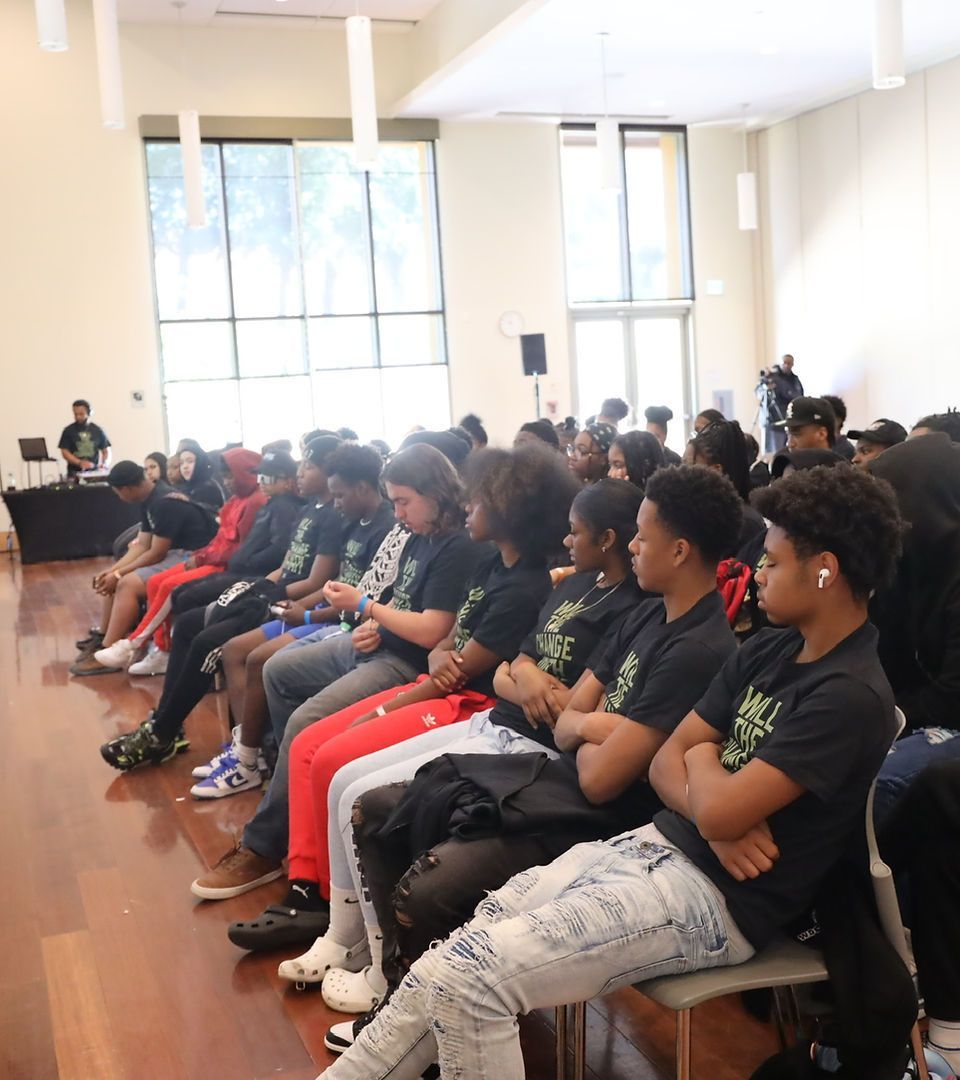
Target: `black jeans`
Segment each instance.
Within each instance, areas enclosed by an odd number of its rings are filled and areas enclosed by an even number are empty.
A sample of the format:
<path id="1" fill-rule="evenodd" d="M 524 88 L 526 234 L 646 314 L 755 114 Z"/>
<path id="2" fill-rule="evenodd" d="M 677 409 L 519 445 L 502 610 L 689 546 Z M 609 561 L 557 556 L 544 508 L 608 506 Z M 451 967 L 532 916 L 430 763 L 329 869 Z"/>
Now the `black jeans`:
<path id="1" fill-rule="evenodd" d="M 199 607 L 185 612 L 175 619 L 171 643 L 171 650 L 161 698 L 154 712 L 153 729 L 160 743 L 167 743 L 175 737 L 189 714 L 212 687 L 213 675 L 203 671 L 202 667 L 209 654 L 243 631 L 244 624 L 236 619 L 224 619 L 204 628 L 206 607 Z"/>
<path id="2" fill-rule="evenodd" d="M 403 833 L 384 839 L 373 835 L 389 817 L 406 790 L 405 782 L 365 791 L 354 806 L 354 838 L 363 875 L 362 887 L 374 905 L 383 937 L 383 973 L 391 988 L 395 988 L 410 966 L 435 940 L 444 938 L 467 921 L 487 892 L 502 887 L 515 873 L 551 861 L 571 847 L 571 840 L 558 836 L 528 836 L 512 834 L 468 841 L 452 838 L 419 855 L 411 866 L 411 855 Z"/>
<path id="3" fill-rule="evenodd" d="M 905 874 L 909 893 L 905 905 L 905 920 L 910 926 L 920 985 L 928 1015 L 940 1020 L 960 1021 L 960 920 L 957 909 L 957 899 L 960 895 L 960 761 L 952 760 L 931 765 L 919 774 L 895 805 L 883 823 L 879 836 L 881 852 L 899 878 Z"/>
<path id="4" fill-rule="evenodd" d="M 204 608 L 209 604 L 215 602 L 222 593 L 233 584 L 243 580 L 252 580 L 241 575 L 228 572 L 220 572 L 177 587 L 171 594 L 171 608 L 174 619 L 186 612 L 199 607 Z"/>

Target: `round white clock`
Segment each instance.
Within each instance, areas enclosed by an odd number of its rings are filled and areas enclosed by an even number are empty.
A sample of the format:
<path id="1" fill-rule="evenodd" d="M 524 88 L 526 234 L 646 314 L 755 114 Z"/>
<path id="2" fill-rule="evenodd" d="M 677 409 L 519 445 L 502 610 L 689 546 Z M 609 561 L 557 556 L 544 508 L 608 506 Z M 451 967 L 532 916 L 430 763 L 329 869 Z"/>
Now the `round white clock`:
<path id="1" fill-rule="evenodd" d="M 522 315 L 518 312 L 513 310 L 504 312 L 500 317 L 499 322 L 500 333 L 509 338 L 514 338 L 519 336 L 523 332 L 524 322 Z"/>

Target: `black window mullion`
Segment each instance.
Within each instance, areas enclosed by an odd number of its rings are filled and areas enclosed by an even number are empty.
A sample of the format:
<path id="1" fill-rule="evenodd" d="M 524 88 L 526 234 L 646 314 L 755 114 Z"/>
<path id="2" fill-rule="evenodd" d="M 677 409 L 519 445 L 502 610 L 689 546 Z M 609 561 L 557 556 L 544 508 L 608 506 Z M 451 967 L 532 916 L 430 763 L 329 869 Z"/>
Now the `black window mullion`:
<path id="1" fill-rule="evenodd" d="M 375 266 L 375 252 L 372 221 L 372 211 L 370 193 L 370 172 L 365 170 L 363 174 L 363 210 L 367 227 L 367 233 L 369 280 L 374 332 L 374 366 L 379 370 L 382 366 L 381 362 L 380 341 L 379 310 Z"/>

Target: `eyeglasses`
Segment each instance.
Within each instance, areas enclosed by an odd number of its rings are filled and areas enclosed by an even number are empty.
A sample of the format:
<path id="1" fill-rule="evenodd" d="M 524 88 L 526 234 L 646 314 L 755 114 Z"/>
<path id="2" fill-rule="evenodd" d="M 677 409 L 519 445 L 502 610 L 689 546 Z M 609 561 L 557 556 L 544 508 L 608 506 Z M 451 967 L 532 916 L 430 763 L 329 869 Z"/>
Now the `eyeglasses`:
<path id="1" fill-rule="evenodd" d="M 596 455 L 599 452 L 591 451 L 586 451 L 579 447 L 571 444 L 567 446 L 566 451 L 568 457 L 580 459 Z"/>

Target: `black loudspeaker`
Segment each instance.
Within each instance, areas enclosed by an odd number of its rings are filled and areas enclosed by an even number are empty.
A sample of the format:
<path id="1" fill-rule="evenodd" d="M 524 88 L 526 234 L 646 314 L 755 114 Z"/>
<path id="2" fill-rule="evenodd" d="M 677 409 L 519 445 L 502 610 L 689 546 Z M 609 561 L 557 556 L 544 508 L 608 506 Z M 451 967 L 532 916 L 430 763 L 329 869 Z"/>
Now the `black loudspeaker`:
<path id="1" fill-rule="evenodd" d="M 536 375 L 546 375 L 547 367 L 545 347 L 545 334 L 540 334 L 521 334 L 520 338 L 522 353 L 523 374 L 529 376 Z"/>

